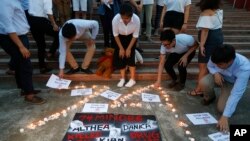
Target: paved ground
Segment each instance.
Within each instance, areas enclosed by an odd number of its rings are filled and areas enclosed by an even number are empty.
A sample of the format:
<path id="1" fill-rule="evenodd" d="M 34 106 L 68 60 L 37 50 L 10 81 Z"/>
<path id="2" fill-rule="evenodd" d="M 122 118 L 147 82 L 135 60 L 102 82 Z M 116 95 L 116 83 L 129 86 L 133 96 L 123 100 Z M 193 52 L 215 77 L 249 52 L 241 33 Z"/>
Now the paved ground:
<path id="1" fill-rule="evenodd" d="M 61 141 L 75 113 L 81 111 L 83 106 L 78 107 L 74 110 L 69 111 L 66 117 L 62 116 L 55 120 L 46 122 L 46 124 L 33 130 L 26 128 L 26 126 L 33 122 L 36 123 L 48 116 L 75 104 L 85 97 L 70 97 L 70 90 L 56 90 L 45 87 L 45 81 L 42 82 L 34 80 L 36 88 L 43 91 L 38 95 L 47 99 L 47 103 L 39 106 L 36 106 L 24 103 L 23 98 L 19 96 L 19 91 L 16 87 L 14 80 L 0 80 L 0 137 L 0 141 Z M 135 114 L 156 115 L 161 131 L 162 139 L 165 141 L 188 141 L 190 137 L 195 139 L 197 141 L 209 141 L 208 135 L 218 131 L 215 124 L 194 126 L 187 118 L 185 114 L 189 113 L 210 112 L 217 120 L 220 115 L 215 110 L 216 106 L 215 103 L 208 106 L 202 106 L 200 103 L 201 97 L 193 97 L 186 95 L 187 91 L 192 89 L 195 84 L 193 80 L 189 80 L 187 84 L 186 88 L 180 92 L 176 92 L 165 89 L 162 89 L 170 95 L 169 99 L 169 103 L 173 104 L 176 110 L 175 114 L 169 108 L 165 108 L 165 106 L 159 106 L 159 103 L 155 104 L 149 103 L 142 103 L 142 108 L 126 107 L 122 106 L 114 109 L 109 108 L 108 112 L 118 114 Z M 152 81 L 141 81 L 137 82 L 136 86 L 132 88 L 117 88 L 116 85 L 117 82 L 111 81 L 105 82 L 73 82 L 70 86 L 80 85 L 84 85 L 87 87 L 97 86 L 95 90 L 101 89 L 104 85 L 109 86 L 111 90 L 122 94 L 126 94 L 152 84 Z M 238 106 L 237 111 L 230 120 L 230 123 L 237 124 L 250 124 L 250 108 L 249 104 L 250 94 L 250 85 L 248 85 L 247 91 Z M 90 102 L 109 103 L 111 102 L 107 99 L 99 96 L 90 100 Z M 128 105 L 132 102 L 141 102 L 140 96 L 134 96 L 132 100 L 127 101 Z M 189 127 L 183 127 L 177 126 L 180 120 L 184 121 Z M 147 93 L 159 94 L 158 90 L 149 89 Z M 188 129 L 192 135 L 188 135 L 184 132 Z M 162 104 L 165 105 L 165 101 L 163 97 L 161 97 Z M 24 129 L 24 133 L 20 133 L 20 129 Z M 175 118 L 177 114 L 179 118 Z"/>

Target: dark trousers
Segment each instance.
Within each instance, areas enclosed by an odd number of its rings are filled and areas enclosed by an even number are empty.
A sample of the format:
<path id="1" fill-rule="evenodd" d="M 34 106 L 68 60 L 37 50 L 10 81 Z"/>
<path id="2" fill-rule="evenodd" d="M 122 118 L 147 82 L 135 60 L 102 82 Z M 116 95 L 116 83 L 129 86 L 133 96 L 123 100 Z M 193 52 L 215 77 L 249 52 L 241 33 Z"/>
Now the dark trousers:
<path id="1" fill-rule="evenodd" d="M 14 70 L 14 65 L 15 65 L 13 60 L 11 58 L 8 64 L 10 70 Z M 28 10 L 25 10 L 26 20 L 27 18 L 28 24 L 29 22 L 29 17 Z"/>
<path id="2" fill-rule="evenodd" d="M 116 42 L 115 43 L 114 45 L 113 45 L 115 49 L 113 57 L 113 65 L 115 68 L 116 69 L 123 69 L 127 67 L 125 66 L 134 67 L 135 67 L 135 53 L 136 41 L 135 43 L 131 49 L 131 52 L 130 57 L 126 58 L 128 57 L 121 58 L 119 55 L 119 52 L 120 50 Z M 125 51 L 128 47 L 128 46 L 130 43 L 133 37 L 133 35 L 131 34 L 129 35 L 119 35 L 119 38 L 124 49 Z"/>
<path id="3" fill-rule="evenodd" d="M 48 35 L 53 37 L 53 39 L 54 39 L 49 51 L 53 56 L 58 48 L 59 44 L 59 42 L 58 31 L 54 31 L 53 28 L 53 27 L 48 19 L 40 17 L 35 17 L 30 15 L 29 19 L 31 30 L 32 35 L 34 39 L 35 40 L 38 47 L 38 51 L 39 67 L 42 68 L 46 67 L 45 63 L 46 49 L 45 35 Z"/>
<path id="4" fill-rule="evenodd" d="M 33 89 L 32 72 L 32 65 L 30 59 L 30 58 L 25 59 L 22 55 L 15 43 L 10 39 L 8 35 L 1 35 L 0 33 L 0 45 L 6 53 L 10 55 L 11 57 L 11 63 L 13 64 L 12 66 L 15 71 L 15 76 L 17 87 L 28 93 L 29 92 L 33 91 L 34 87 Z M 26 48 L 29 48 L 29 43 L 28 38 L 26 35 L 22 35 L 18 37 L 22 42 Z"/>
<path id="5" fill-rule="evenodd" d="M 173 67 L 180 59 L 186 52 L 181 54 L 174 53 L 170 53 L 167 57 L 165 64 L 165 69 L 168 74 L 169 74 L 172 79 L 176 81 L 177 80 L 177 76 L 175 72 Z M 180 76 L 179 82 L 183 84 L 185 84 L 187 74 L 187 70 L 186 69 L 187 65 L 185 66 L 183 66 L 178 64 L 179 78 Z M 195 51 L 191 53 L 188 57 L 187 64 L 189 64 L 194 56 L 195 55 Z"/>
<path id="6" fill-rule="evenodd" d="M 156 12 L 154 24 L 154 29 L 157 30 L 155 29 L 159 28 L 160 24 L 160 19 L 163 8 L 163 6 L 157 5 L 156 6 Z"/>
<path id="7" fill-rule="evenodd" d="M 111 8 L 113 9 L 108 8 L 105 4 L 104 8 L 105 6 L 105 14 L 100 16 L 101 23 L 103 28 L 104 40 L 104 47 L 111 47 L 110 45 L 112 45 L 114 41 L 113 33 L 112 28 L 112 20 L 114 16 L 113 8 L 112 8 L 113 6 L 111 5 Z M 111 44 L 110 43 L 111 40 Z"/>

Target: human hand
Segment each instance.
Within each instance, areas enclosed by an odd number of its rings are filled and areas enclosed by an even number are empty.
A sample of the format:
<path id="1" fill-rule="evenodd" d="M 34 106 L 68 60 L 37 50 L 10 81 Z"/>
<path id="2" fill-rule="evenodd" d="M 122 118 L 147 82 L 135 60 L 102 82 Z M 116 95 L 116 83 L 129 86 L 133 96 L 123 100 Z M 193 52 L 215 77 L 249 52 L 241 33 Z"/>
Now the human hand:
<path id="1" fill-rule="evenodd" d="M 131 49 L 127 48 L 126 51 L 126 57 L 129 58 L 131 54 Z"/>
<path id="2" fill-rule="evenodd" d="M 200 46 L 200 49 L 201 55 L 205 57 L 205 47 L 204 46 Z"/>
<path id="3" fill-rule="evenodd" d="M 184 23 L 182 26 L 180 33 L 181 31 L 181 33 L 185 33 L 187 29 L 187 23 Z"/>
<path id="4" fill-rule="evenodd" d="M 119 56 L 120 58 L 124 58 L 125 54 L 125 50 L 122 48 L 120 49 L 119 50 Z"/>
<path id="5" fill-rule="evenodd" d="M 58 77 L 59 75 L 59 78 L 63 78 L 64 76 L 64 71 L 65 70 L 61 69 L 59 71 Z"/>
<path id="6" fill-rule="evenodd" d="M 221 116 L 221 117 L 218 122 L 217 125 L 217 126 L 221 132 L 228 132 L 229 130 L 228 122 L 228 118 L 224 116 Z"/>
<path id="7" fill-rule="evenodd" d="M 187 57 L 185 55 L 183 56 L 182 57 L 178 62 L 179 65 L 185 67 L 187 64 Z"/>
<path id="8" fill-rule="evenodd" d="M 53 24 L 53 30 L 55 31 L 59 31 L 59 27 L 55 24 Z"/>
<path id="9" fill-rule="evenodd" d="M 28 49 L 24 47 L 20 47 L 19 50 L 24 58 L 26 58 L 26 59 L 30 57 L 30 55 L 31 55 L 29 50 Z"/>
<path id="10" fill-rule="evenodd" d="M 219 86 L 223 86 L 224 79 L 221 75 L 220 73 L 215 73 L 214 76 L 215 83 Z"/>
<path id="11" fill-rule="evenodd" d="M 137 7 L 136 8 L 139 13 L 141 13 L 142 9 L 142 5 L 137 5 Z"/>
<path id="12" fill-rule="evenodd" d="M 92 39 L 89 39 L 87 43 L 88 46 L 93 46 L 95 43 L 96 42 Z"/>

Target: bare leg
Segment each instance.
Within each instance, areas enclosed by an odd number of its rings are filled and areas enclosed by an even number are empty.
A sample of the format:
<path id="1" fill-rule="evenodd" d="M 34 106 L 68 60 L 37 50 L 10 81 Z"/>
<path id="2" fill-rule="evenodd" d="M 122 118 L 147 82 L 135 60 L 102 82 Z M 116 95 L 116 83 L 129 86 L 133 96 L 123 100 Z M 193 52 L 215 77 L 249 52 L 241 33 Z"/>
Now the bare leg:
<path id="1" fill-rule="evenodd" d="M 201 90 L 200 81 L 204 76 L 208 74 L 207 65 L 206 63 L 199 63 L 199 71 L 198 78 L 197 87 L 194 89 L 198 92 Z"/>
<path id="2" fill-rule="evenodd" d="M 131 79 L 135 80 L 135 67 L 129 67 L 131 78 Z"/>

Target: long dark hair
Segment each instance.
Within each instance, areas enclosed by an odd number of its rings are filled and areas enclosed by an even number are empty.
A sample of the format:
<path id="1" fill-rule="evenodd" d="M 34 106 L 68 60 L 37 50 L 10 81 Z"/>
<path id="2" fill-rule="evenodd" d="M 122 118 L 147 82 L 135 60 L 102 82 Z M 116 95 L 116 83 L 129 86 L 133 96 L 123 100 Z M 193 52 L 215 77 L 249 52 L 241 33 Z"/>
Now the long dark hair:
<path id="1" fill-rule="evenodd" d="M 200 2 L 196 3 L 196 6 L 199 7 L 201 11 L 203 11 L 207 9 L 211 9 L 215 10 L 216 9 L 220 9 L 222 5 L 221 0 L 200 0 Z"/>

